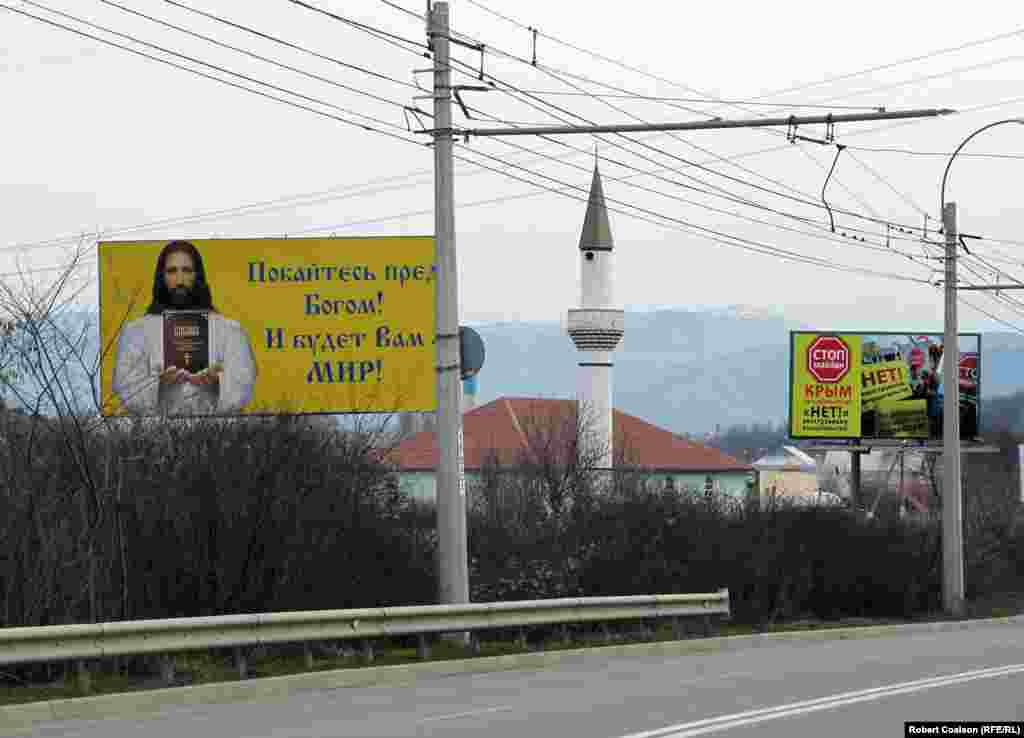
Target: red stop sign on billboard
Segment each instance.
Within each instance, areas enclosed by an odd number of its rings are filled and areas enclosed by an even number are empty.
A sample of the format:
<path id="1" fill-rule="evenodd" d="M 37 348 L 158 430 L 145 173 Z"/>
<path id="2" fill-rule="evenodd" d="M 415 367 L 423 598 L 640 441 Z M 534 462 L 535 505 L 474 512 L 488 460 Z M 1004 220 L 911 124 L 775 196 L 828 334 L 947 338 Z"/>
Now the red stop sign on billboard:
<path id="1" fill-rule="evenodd" d="M 977 353 L 961 353 L 959 364 L 959 376 L 961 386 L 976 386 L 978 381 L 978 357 Z"/>
<path id="2" fill-rule="evenodd" d="M 850 370 L 850 350 L 843 340 L 835 336 L 820 336 L 807 348 L 807 367 L 809 372 L 819 382 L 828 384 L 840 382 Z"/>

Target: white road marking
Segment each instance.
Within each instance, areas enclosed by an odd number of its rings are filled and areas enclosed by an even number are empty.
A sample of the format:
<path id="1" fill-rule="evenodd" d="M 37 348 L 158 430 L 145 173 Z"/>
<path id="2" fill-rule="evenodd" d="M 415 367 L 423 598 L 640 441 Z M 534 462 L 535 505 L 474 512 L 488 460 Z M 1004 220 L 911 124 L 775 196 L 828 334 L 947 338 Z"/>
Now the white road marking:
<path id="1" fill-rule="evenodd" d="M 417 723 L 422 723 L 460 718 L 506 711 L 511 711 L 513 708 L 509 706 L 496 707 L 456 713 L 440 715 L 424 718 L 417 721 Z"/>
<path id="2" fill-rule="evenodd" d="M 810 713 L 862 702 L 939 687 L 960 684 L 975 680 L 1024 673 L 1024 664 L 1019 664 L 958 673 L 932 678 L 837 694 L 815 699 L 710 718 L 622 736 L 621 738 L 687 738 L 786 717 Z"/>

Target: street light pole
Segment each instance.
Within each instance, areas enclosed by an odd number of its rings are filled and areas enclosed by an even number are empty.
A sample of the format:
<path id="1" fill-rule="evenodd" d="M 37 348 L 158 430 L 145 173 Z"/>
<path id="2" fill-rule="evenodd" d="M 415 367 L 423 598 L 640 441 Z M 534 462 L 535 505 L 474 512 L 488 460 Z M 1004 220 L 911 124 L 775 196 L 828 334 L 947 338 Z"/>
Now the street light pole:
<path id="1" fill-rule="evenodd" d="M 943 607 L 946 613 L 958 617 L 965 613 L 962 503 L 961 452 L 959 420 L 959 346 L 957 306 L 957 266 L 959 239 L 956 203 L 946 201 L 946 186 L 951 166 L 954 160 L 967 143 L 981 133 L 997 126 L 1009 123 L 1024 124 L 1024 119 L 1006 119 L 983 126 L 964 139 L 951 155 L 944 170 L 940 191 L 940 202 L 945 240 L 945 302 L 943 370 L 944 375 L 942 527 L 943 565 L 942 593 Z M 975 290 L 991 290 L 1006 289 L 1005 285 L 971 286 Z"/>

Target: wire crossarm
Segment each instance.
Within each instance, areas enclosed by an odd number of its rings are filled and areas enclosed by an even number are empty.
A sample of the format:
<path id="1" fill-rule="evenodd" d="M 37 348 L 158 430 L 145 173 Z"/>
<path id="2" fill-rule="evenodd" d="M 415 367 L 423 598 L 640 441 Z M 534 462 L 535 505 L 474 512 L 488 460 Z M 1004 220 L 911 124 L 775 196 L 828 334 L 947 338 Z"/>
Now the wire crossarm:
<path id="1" fill-rule="evenodd" d="M 467 136 L 490 137 L 499 136 L 616 133 L 689 130 L 716 130 L 736 128 L 785 127 L 794 128 L 800 125 L 824 124 L 828 126 L 841 123 L 934 117 L 952 114 L 957 111 L 949 109 L 912 109 L 914 110 L 819 115 L 809 116 L 795 116 L 730 120 L 719 118 L 675 123 L 587 125 L 579 126 L 551 126 L 508 128 L 487 128 L 465 129 L 458 133 Z"/>

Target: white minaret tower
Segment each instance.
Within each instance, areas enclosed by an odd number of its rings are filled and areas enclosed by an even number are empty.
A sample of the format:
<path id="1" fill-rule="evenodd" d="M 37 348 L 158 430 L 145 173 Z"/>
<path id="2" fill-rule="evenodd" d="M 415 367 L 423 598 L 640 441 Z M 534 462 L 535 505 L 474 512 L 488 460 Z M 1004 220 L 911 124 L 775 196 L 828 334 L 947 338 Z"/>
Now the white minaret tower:
<path id="1" fill-rule="evenodd" d="M 581 263 L 581 287 L 580 308 L 568 310 L 568 332 L 579 352 L 578 386 L 577 395 L 585 435 L 580 440 L 581 455 L 596 468 L 611 469 L 613 465 L 612 401 L 612 384 L 613 352 L 624 334 L 624 311 L 615 306 L 613 288 L 614 281 L 613 244 L 600 174 L 595 164 L 588 205 L 579 244 Z"/>

